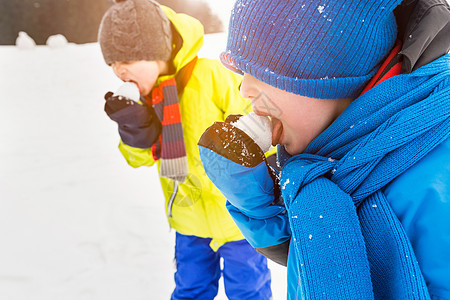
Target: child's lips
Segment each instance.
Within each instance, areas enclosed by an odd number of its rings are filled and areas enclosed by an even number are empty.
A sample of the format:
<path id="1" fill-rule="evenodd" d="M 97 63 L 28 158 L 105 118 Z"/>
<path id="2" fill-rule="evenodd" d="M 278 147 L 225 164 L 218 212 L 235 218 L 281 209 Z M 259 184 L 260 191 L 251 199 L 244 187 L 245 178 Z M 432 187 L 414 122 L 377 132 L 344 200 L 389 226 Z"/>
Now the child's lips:
<path id="1" fill-rule="evenodd" d="M 283 131 L 283 126 L 280 120 L 276 119 L 278 118 L 271 117 L 272 129 L 272 145 L 275 146 L 281 142 L 282 135 Z"/>
<path id="2" fill-rule="evenodd" d="M 139 84 L 135 81 L 132 81 L 137 87 L 139 91 L 140 92 L 141 92 L 141 88 Z"/>

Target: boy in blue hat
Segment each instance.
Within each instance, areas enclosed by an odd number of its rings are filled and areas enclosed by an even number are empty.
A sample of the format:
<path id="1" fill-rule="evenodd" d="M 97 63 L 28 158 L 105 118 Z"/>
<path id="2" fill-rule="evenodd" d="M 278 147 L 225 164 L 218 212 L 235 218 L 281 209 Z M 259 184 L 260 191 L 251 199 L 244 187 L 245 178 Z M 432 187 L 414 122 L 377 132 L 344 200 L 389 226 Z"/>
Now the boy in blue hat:
<path id="1" fill-rule="evenodd" d="M 199 142 L 201 158 L 208 175 L 227 198 L 227 208 L 246 238 L 257 250 L 288 268 L 288 299 L 450 299 L 450 154 L 450 54 L 450 10 L 446 1 L 371 1 L 367 0 L 351 1 L 325 0 L 319 1 L 269 1 L 237 0 L 231 16 L 227 49 L 221 56 L 222 63 L 230 69 L 242 74 L 241 96 L 251 99 L 253 109 L 258 115 L 270 117 L 272 122 L 272 143 L 278 146 L 279 174 L 281 197 L 276 194 L 277 183 L 270 180 L 273 170 L 268 168 L 263 155 L 242 132 L 227 125 L 228 121 L 211 126 L 203 135 Z M 215 169 L 207 167 L 212 160 L 227 167 L 218 179 Z M 254 151 L 246 163 L 236 153 L 244 153 L 239 147 Z M 234 136 L 247 143 L 230 142 L 229 137 Z M 235 131 L 234 135 L 221 133 L 220 128 Z M 236 182 L 241 182 L 240 189 L 236 192 Z"/>

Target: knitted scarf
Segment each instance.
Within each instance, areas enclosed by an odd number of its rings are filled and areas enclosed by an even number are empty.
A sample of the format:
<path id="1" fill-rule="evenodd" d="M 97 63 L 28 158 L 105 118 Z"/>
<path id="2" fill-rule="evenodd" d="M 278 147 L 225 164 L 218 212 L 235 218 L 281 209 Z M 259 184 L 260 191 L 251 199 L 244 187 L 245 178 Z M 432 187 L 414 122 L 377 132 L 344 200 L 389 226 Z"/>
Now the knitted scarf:
<path id="1" fill-rule="evenodd" d="M 161 159 L 160 168 L 160 176 L 172 179 L 180 182 L 184 182 L 188 173 L 188 164 L 181 120 L 181 116 L 178 96 L 177 91 L 177 84 L 174 77 L 162 82 L 159 86 L 152 88 L 151 100 L 147 98 L 146 101 L 152 104 L 158 117 L 162 124 L 162 133 L 157 141 L 152 147 L 152 153 L 155 160 Z"/>
<path id="2" fill-rule="evenodd" d="M 334 123 L 311 143 L 303 154 L 294 156 L 281 163 L 283 167 L 281 177 L 282 194 L 288 209 L 299 274 L 298 299 L 429 299 L 427 288 L 408 238 L 401 224 L 392 210 L 382 190 L 388 183 L 401 174 L 450 136 L 450 53 L 409 74 L 395 76 L 375 86 L 356 99 L 352 103 Z"/>
<path id="3" fill-rule="evenodd" d="M 174 78 L 163 81 L 160 85 L 153 88 L 151 94 L 151 98 L 145 97 L 146 104 L 153 106 L 157 115 L 162 125 L 162 133 L 155 144 L 152 147 L 152 154 L 155 161 L 160 159 L 160 176 L 184 183 L 188 174 L 188 162 L 186 154 L 182 124 L 180 106 L 178 95 L 182 93 L 189 81 L 198 59 L 197 55 L 188 63 L 178 71 Z"/>

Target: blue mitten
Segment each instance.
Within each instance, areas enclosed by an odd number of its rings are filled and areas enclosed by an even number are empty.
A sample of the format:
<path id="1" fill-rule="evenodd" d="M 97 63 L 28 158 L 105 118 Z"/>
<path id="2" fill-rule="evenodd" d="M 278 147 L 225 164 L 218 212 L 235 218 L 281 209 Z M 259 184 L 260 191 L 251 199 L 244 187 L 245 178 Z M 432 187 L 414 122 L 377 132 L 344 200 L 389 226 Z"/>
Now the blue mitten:
<path id="1" fill-rule="evenodd" d="M 273 250 L 274 245 L 278 249 L 282 248 L 284 254 L 281 259 L 268 257 L 284 265 L 287 258 L 287 248 L 290 237 L 290 231 L 288 219 L 285 208 L 280 197 L 279 183 L 276 170 L 269 165 L 261 148 L 243 131 L 231 124 L 239 119 L 240 115 L 231 115 L 223 122 L 216 122 L 204 132 L 198 143 L 201 160 L 207 175 L 227 199 L 227 208 L 239 228 L 251 245 L 265 255 L 269 256 L 266 250 Z"/>

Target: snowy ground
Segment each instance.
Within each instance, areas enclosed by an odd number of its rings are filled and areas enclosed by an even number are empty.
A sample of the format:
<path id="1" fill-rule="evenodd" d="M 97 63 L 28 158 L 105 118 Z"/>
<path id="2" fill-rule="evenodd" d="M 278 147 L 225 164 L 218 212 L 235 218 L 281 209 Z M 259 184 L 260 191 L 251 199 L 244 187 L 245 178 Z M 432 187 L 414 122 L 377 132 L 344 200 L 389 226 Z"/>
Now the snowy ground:
<path id="1" fill-rule="evenodd" d="M 27 50 L 11 46 L 0 46 L 0 198 L 0 299 L 11 300 L 113 300 L 168 299 L 173 287 L 173 246 L 174 232 L 170 231 L 164 215 L 163 202 L 156 168 L 133 169 L 127 165 L 117 149 L 118 137 L 116 126 L 103 112 L 103 95 L 108 90 L 114 90 L 120 83 L 102 60 L 99 47 L 96 43 L 81 45 L 71 44 L 56 48 L 40 46 Z M 274 299 L 285 299 L 286 288 L 285 269 L 272 263 Z M 216 34 L 207 37 L 202 56 L 215 57 L 220 49 L 224 49 L 224 35 Z M 217 299 L 225 299 L 222 287 Z"/>

